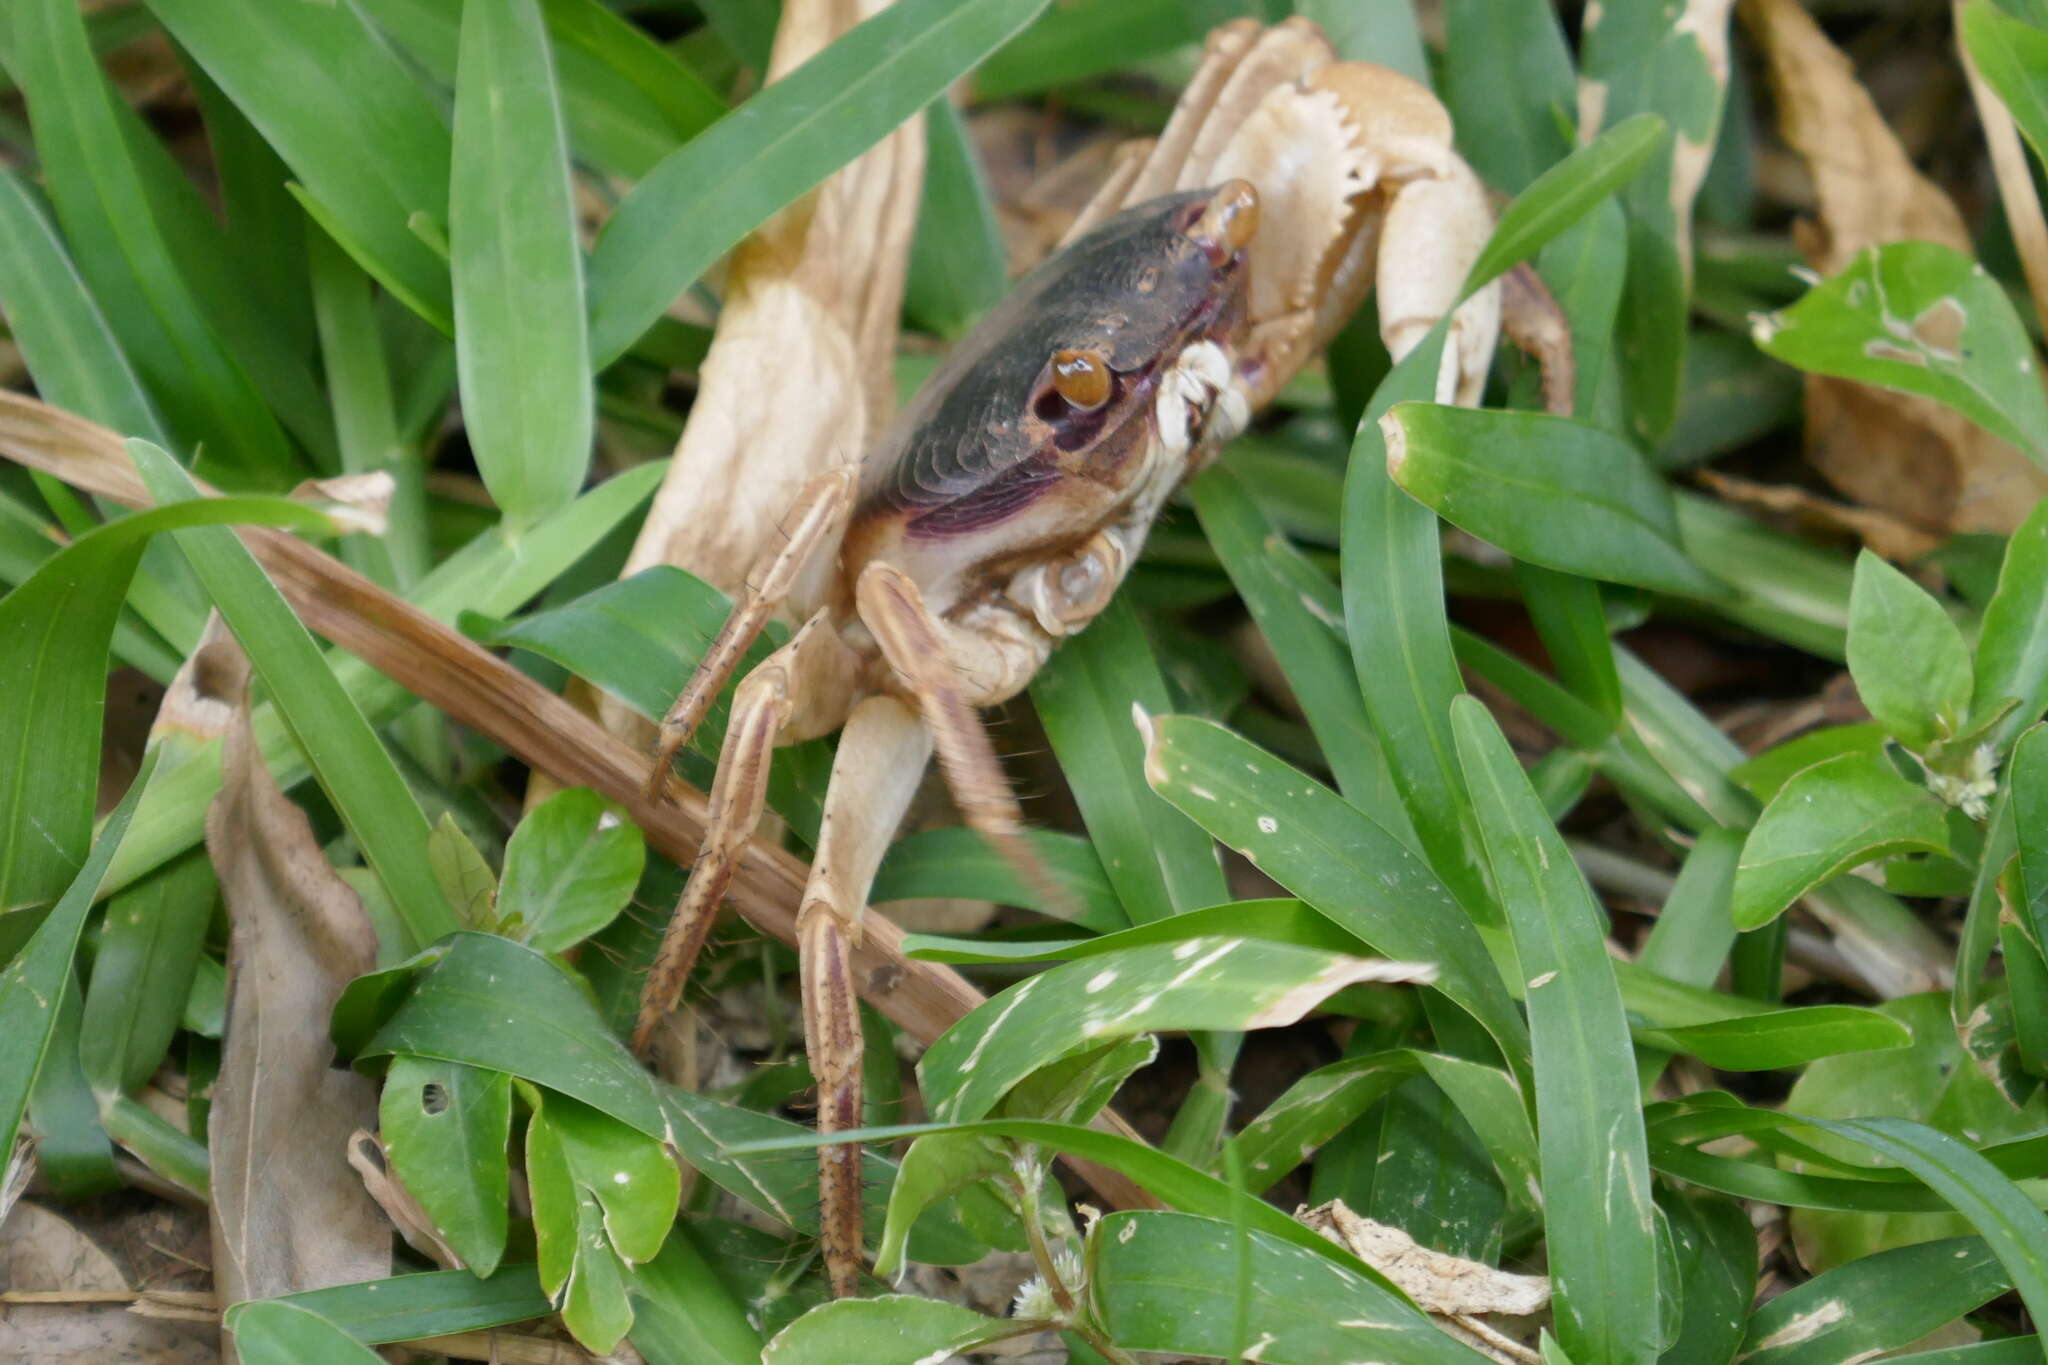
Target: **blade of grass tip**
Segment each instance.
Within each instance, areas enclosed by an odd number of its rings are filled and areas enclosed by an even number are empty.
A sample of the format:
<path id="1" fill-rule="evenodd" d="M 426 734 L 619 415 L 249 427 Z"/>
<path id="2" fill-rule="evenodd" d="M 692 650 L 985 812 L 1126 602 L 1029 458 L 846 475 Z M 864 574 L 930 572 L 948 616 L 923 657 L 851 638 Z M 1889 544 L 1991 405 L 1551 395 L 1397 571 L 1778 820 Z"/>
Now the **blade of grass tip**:
<path id="1" fill-rule="evenodd" d="M 574 497 L 588 469 L 594 419 L 582 270 L 563 124 L 548 39 L 537 0 L 464 7 L 457 81 L 449 213 L 459 387 L 464 419 L 481 476 L 514 536 Z"/>
<path id="2" fill-rule="evenodd" d="M 30 0 L 14 9 L 13 51 L 57 211 L 83 273 L 175 429 L 195 439 L 203 435 L 214 458 L 250 484 L 276 486 L 291 482 L 297 462 L 288 441 L 246 373 L 229 353 L 196 296 L 154 214 L 145 179 L 123 136 L 113 94 L 91 55 L 79 7 L 60 0 Z"/>
<path id="3" fill-rule="evenodd" d="M 428 822 L 369 723 L 330 670 L 316 643 L 247 549 L 229 531 L 212 529 L 184 533 L 180 545 L 241 643 L 319 781 L 392 897 L 416 948 L 460 927 L 433 875 L 426 856 Z M 147 443 L 131 441 L 127 446 L 143 478 L 159 501 L 172 504 L 198 496 L 195 484 L 167 455 Z"/>
<path id="4" fill-rule="evenodd" d="M 373 276 L 443 332 L 452 328 L 447 262 L 408 226 L 415 213 L 438 225 L 446 222 L 451 141 L 444 116 L 392 48 L 373 32 L 353 5 L 277 5 L 265 0 L 150 0 L 150 8 L 245 114 L 303 184 L 302 196 Z"/>
<path id="5" fill-rule="evenodd" d="M 926 109 L 926 174 L 905 289 L 904 312 L 917 326 L 947 337 L 959 336 L 981 312 L 1000 299 L 1007 281 L 1006 256 L 989 191 L 960 113 L 949 99 L 941 98 Z"/>
<path id="6" fill-rule="evenodd" d="M 1447 34 L 1441 94 L 1458 130 L 1460 151 L 1487 184 L 1516 193 L 1572 149 L 1556 113 L 1576 107 L 1574 60 L 1551 0 L 1450 0 L 1443 11 Z"/>
<path id="7" fill-rule="evenodd" d="M 618 357 L 672 302 L 747 233 L 867 149 L 941 93 L 1044 9 L 1048 0 L 903 0 L 860 24 L 663 161 L 618 205 L 590 260 L 591 350 L 599 369 Z"/>
<path id="8" fill-rule="evenodd" d="M 1475 804 L 1486 813 L 1481 826 L 1525 983 L 1535 1071 L 1535 1101 L 1546 1203 L 1546 1243 L 1561 1343 L 1576 1362 L 1619 1362 L 1646 1360 L 1658 1352 L 1657 1248 L 1643 1123 L 1621 993 L 1606 948 L 1604 918 L 1496 722 L 1478 701 L 1463 696 L 1453 703 L 1453 725 Z"/>
<path id="9" fill-rule="evenodd" d="M 56 1023 L 62 994 L 71 988 L 72 960 L 83 924 L 117 848 L 126 833 L 153 770 L 147 763 L 107 822 L 91 852 L 61 898 L 0 978 L 0 1151 L 12 1152 L 21 1119 Z"/>

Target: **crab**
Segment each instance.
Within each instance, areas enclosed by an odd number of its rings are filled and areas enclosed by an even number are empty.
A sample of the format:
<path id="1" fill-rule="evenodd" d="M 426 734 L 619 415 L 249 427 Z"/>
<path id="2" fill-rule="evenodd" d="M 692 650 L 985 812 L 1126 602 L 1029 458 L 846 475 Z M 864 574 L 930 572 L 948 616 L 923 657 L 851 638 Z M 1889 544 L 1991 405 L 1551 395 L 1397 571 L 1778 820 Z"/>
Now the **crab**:
<path id="1" fill-rule="evenodd" d="M 649 791 L 665 791 L 672 765 L 768 620 L 782 613 L 801 624 L 737 685 L 713 786 L 708 831 L 646 984 L 632 1044 L 644 1056 L 679 997 L 763 809 L 774 747 L 840 731 L 819 837 L 798 920 L 805 1040 L 818 1086 L 817 1126 L 827 1134 L 859 1126 L 862 1054 L 856 985 L 849 967 L 872 879 L 934 752 L 962 816 L 1027 876 L 1047 884 L 978 711 L 1020 693 L 1061 640 L 1085 627 L 1112 599 L 1170 494 L 1210 462 L 1375 289 L 1386 346 L 1402 357 L 1451 311 L 1492 223 L 1484 187 L 1452 149 L 1450 118 L 1424 87 L 1382 68 L 1340 61 L 1314 25 L 1293 19 L 1269 29 L 1245 20 L 1212 33 L 1196 76 L 1158 140 L 1128 147 L 1063 244 L 956 346 L 916 399 L 859 459 L 817 474 L 790 509 L 783 539 L 759 566 L 660 728 Z M 819 1147 L 823 1255 L 835 1293 L 852 1294 L 862 1262 L 859 1148 L 847 1142 Z M 1501 327 L 1500 293 L 1491 286 L 1455 308 L 1436 389 L 1441 401 L 1476 401 Z"/>

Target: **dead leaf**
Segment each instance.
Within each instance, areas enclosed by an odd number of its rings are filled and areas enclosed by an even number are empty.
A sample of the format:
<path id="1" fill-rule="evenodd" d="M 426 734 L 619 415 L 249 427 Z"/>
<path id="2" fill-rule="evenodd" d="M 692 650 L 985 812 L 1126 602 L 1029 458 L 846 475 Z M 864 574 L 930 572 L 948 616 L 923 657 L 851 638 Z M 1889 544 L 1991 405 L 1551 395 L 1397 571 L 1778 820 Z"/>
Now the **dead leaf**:
<path id="1" fill-rule="evenodd" d="M 368 1192 L 408 1244 L 416 1251 L 446 1269 L 464 1267 L 460 1257 L 443 1238 L 416 1199 L 392 1169 L 385 1149 L 376 1136 L 360 1129 L 349 1138 L 348 1160 Z"/>
<path id="2" fill-rule="evenodd" d="M 1724 500 L 1744 508 L 1788 515 L 1801 529 L 1848 536 L 1887 559 L 1902 564 L 1921 559 L 1939 546 L 1942 539 L 1883 511 L 1844 504 L 1794 486 L 1767 485 L 1702 469 L 1698 475 L 1700 482 Z"/>
<path id="3" fill-rule="evenodd" d="M 1313 1209 L 1297 1208 L 1296 1221 L 1352 1252 L 1398 1287 L 1444 1331 L 1505 1365 L 1530 1365 L 1542 1357 L 1520 1338 L 1526 1331 L 1513 1335 L 1487 1318 L 1532 1319 L 1550 1309 L 1550 1285 L 1548 1277 L 1521 1275 L 1424 1247 L 1399 1228 L 1359 1216 L 1339 1199 Z"/>
<path id="4" fill-rule="evenodd" d="M 215 620 L 189 668 L 236 710 L 226 738 L 222 786 L 207 816 L 207 842 L 230 918 L 226 1027 L 210 1125 L 215 1286 L 222 1305 L 389 1275 L 390 1228 L 347 1164 L 349 1134 L 376 1122 L 376 1090 L 370 1079 L 336 1068 L 326 1020 L 344 984 L 375 966 L 376 940 L 360 900 L 325 860 L 304 813 L 284 796 L 264 765 L 248 722 L 248 660 Z"/>
<path id="5" fill-rule="evenodd" d="M 1742 0 L 1741 14 L 1767 55 L 1782 137 L 1806 161 L 1814 180 L 1819 217 L 1798 225 L 1795 235 L 1811 264 L 1824 275 L 1840 271 L 1868 246 L 1906 240 L 1931 241 L 1969 253 L 1973 248 L 1961 215 L 1943 192 L 1917 170 L 1847 60 L 1797 0 Z M 2048 475 L 2014 447 L 1990 435 L 1953 410 L 1929 400 L 1822 376 L 1806 377 L 1806 456 L 1818 471 L 1850 498 L 1931 532 L 2011 532 L 2048 490 Z"/>

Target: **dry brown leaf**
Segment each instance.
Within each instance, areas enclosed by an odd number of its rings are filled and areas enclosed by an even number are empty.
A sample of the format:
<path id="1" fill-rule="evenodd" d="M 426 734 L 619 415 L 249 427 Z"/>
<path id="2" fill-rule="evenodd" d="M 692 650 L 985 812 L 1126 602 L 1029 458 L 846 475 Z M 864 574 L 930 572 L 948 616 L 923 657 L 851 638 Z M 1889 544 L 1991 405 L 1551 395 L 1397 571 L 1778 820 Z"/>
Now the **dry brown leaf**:
<path id="1" fill-rule="evenodd" d="M 240 533 L 308 627 L 562 785 L 591 787 L 626 811 L 661 855 L 687 865 L 701 841 L 708 807 L 703 795 L 674 780 L 667 801 L 650 801 L 643 791 L 646 755 L 502 660 L 302 540 L 261 527 Z M 133 507 L 150 501 L 118 435 L 85 419 L 24 396 L 0 391 L 0 455 Z M 904 958 L 901 930 L 882 916 L 872 916 L 852 956 L 860 996 L 925 1046 L 984 1000 L 974 986 L 950 967 Z M 784 850 L 757 840 L 748 845 L 727 900 L 758 930 L 792 946 L 807 866 Z M 1120 1173 L 1075 1163 L 1098 1193 L 1115 1207 L 1154 1207 L 1152 1199 Z M 1135 1137 L 1126 1125 L 1110 1119 L 1116 1130 Z"/>
<path id="2" fill-rule="evenodd" d="M 1542 1357 L 1525 1342 L 1487 1319 L 1532 1319 L 1548 1311 L 1551 1297 L 1548 1277 L 1521 1275 L 1424 1247 L 1399 1228 L 1358 1215 L 1339 1199 L 1311 1209 L 1299 1208 L 1294 1217 L 1305 1226 L 1352 1252 L 1398 1287 L 1444 1331 L 1505 1365 L 1530 1365 Z"/>
<path id="3" fill-rule="evenodd" d="M 1697 474 L 1700 482 L 1724 500 L 1742 507 L 1787 515 L 1803 529 L 1850 536 L 1884 558 L 1900 563 L 1915 562 L 1940 546 L 1941 538 L 1883 511 L 1844 504 L 1794 486 L 1768 485 L 1703 469 Z"/>
<path id="4" fill-rule="evenodd" d="M 375 966 L 375 936 L 359 898 L 327 863 L 304 812 L 283 795 L 263 762 L 247 720 L 249 662 L 215 620 L 186 669 L 236 710 L 226 736 L 222 786 L 207 815 L 207 842 L 230 919 L 226 1026 L 210 1124 L 215 1288 L 222 1305 L 389 1275 L 390 1227 L 347 1164 L 349 1134 L 377 1121 L 374 1082 L 336 1066 L 326 1020 L 344 984 Z"/>
<path id="5" fill-rule="evenodd" d="M 116 1259 L 69 1217 L 31 1203 L 17 1204 L 0 1229 L 0 1359 L 18 1365 L 117 1365 L 122 1362 L 152 1365 L 208 1365 L 220 1359 L 211 1313 L 201 1326 L 152 1320 L 129 1311 L 136 1294 Z"/>
<path id="6" fill-rule="evenodd" d="M 366 1190 L 407 1243 L 416 1251 L 445 1269 L 464 1268 L 460 1257 L 439 1232 L 409 1189 L 399 1180 L 378 1137 L 365 1130 L 358 1130 L 349 1139 L 348 1160 Z"/>
<path id="7" fill-rule="evenodd" d="M 1810 167 L 1818 201 L 1818 219 L 1800 224 L 1797 237 L 1811 264 L 1824 275 L 1838 272 L 1868 246 L 1904 240 L 1931 241 L 1969 252 L 1972 248 L 1962 217 L 1945 194 L 1919 172 L 1855 75 L 1848 58 L 1833 45 L 1798 0 L 1742 0 L 1741 14 L 1767 55 L 1783 138 Z M 1806 380 L 1806 454 L 1811 464 L 1848 497 L 1929 531 L 2010 532 L 2048 490 L 2048 476 L 2015 447 L 1997 439 L 1952 410 L 1930 400 L 1821 376 Z"/>

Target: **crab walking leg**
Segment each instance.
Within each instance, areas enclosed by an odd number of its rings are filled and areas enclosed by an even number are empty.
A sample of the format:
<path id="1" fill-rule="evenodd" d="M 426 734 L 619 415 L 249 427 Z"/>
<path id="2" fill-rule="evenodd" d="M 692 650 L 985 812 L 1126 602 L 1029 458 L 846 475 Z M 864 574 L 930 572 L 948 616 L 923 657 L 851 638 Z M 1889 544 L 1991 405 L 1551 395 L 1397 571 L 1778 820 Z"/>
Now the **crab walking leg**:
<path id="1" fill-rule="evenodd" d="M 831 730 L 851 707 L 853 679 L 846 649 L 824 611 L 809 619 L 789 642 L 762 661 L 738 686 L 712 789 L 708 824 L 687 884 L 666 931 L 646 983 L 631 1042 L 636 1055 L 647 1056 L 660 1022 L 675 1006 L 765 806 L 769 768 L 776 743 L 794 732 L 800 737 Z"/>
<path id="2" fill-rule="evenodd" d="M 864 570 L 855 588 L 859 611 L 892 670 L 914 696 L 937 749 L 942 774 L 963 817 L 1052 905 L 1069 899 L 1024 836 L 1022 814 L 974 706 L 1014 696 L 1043 662 L 1043 654 L 1018 644 L 1009 651 L 993 638 L 950 626 L 931 615 L 915 582 L 893 565 L 877 561 Z"/>
<path id="3" fill-rule="evenodd" d="M 854 487 L 853 469 L 842 466 L 827 471 L 808 483 L 793 506 L 787 524 L 787 539 L 750 583 L 663 720 L 647 783 L 647 795 L 655 799 L 664 792 L 676 754 L 688 743 L 744 655 L 774 613 L 784 605 L 805 570 L 813 564 L 820 549 L 835 539 L 851 506 Z"/>
<path id="4" fill-rule="evenodd" d="M 807 1054 L 818 1086 L 817 1128 L 825 1135 L 861 1126 L 863 1046 L 849 948 L 859 941 L 861 916 L 878 864 L 911 802 L 931 754 L 931 740 L 915 713 L 894 697 L 876 695 L 858 704 L 845 726 L 834 761 L 816 853 L 797 921 Z M 820 1146 L 821 1246 L 835 1296 L 853 1295 L 863 1256 L 862 1154 L 857 1142 Z"/>
<path id="5" fill-rule="evenodd" d="M 1569 319 L 1534 267 L 1525 262 L 1506 273 L 1501 280 L 1501 323 L 1503 332 L 1517 348 L 1538 362 L 1546 411 L 1554 415 L 1571 416 L 1576 404 L 1577 369 Z"/>

